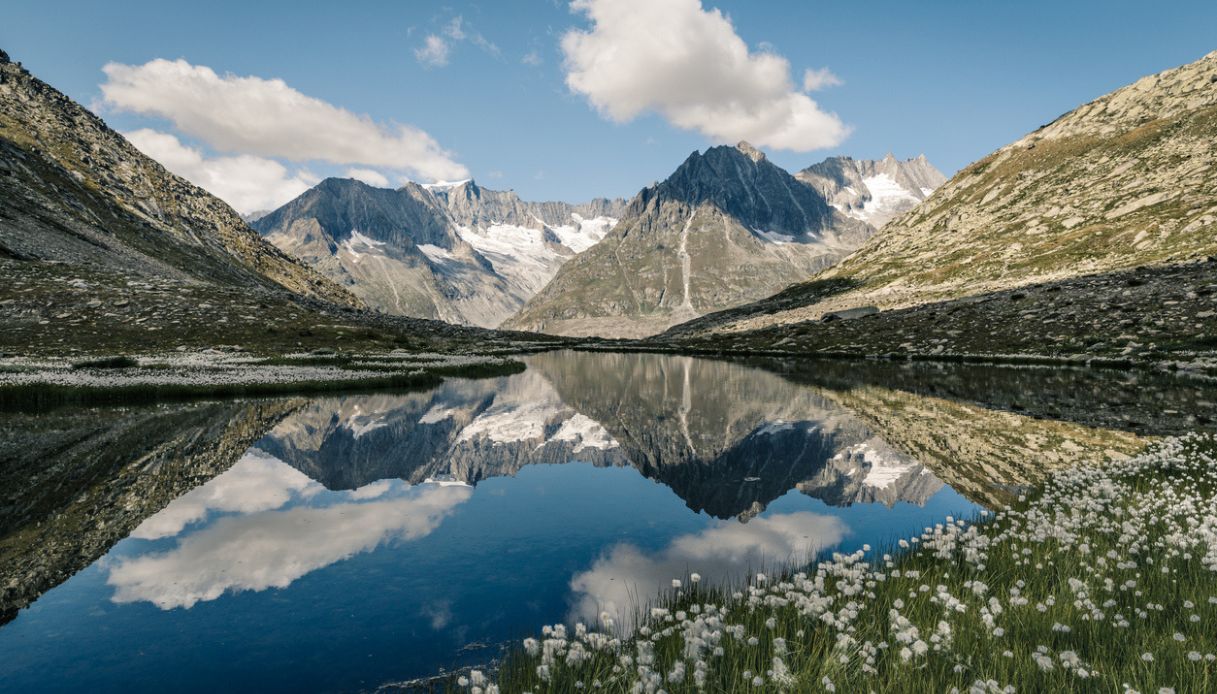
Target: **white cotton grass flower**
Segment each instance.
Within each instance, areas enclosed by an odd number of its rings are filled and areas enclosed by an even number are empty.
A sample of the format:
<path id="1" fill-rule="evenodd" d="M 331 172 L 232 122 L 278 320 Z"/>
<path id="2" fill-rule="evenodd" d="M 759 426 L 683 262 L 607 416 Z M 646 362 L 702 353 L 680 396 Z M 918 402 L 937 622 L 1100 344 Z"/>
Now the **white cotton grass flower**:
<path id="1" fill-rule="evenodd" d="M 949 518 L 904 541 L 902 551 L 870 558 L 865 550 L 835 554 L 796 573 L 758 574 L 736 590 L 681 593 L 662 601 L 625 634 L 598 634 L 591 629 L 551 630 L 531 650 L 537 670 L 536 686 L 554 688 L 557 682 L 596 682 L 585 668 L 598 661 L 597 677 L 606 689 L 655 693 L 661 689 L 714 688 L 720 667 L 739 674 L 740 657 L 767 664 L 760 672 L 747 671 L 734 685 L 790 691 L 818 682 L 847 692 L 886 688 L 876 677 L 905 668 L 948 674 L 982 673 L 1002 658 L 994 672 L 1023 667 L 1068 680 L 1141 681 L 1137 672 L 1156 660 L 1149 651 L 1131 663 L 1109 661 L 1094 636 L 1144 643 L 1196 644 L 1196 622 L 1203 624 L 1217 598 L 1193 583 L 1194 566 L 1217 572 L 1217 463 L 1212 456 L 1185 463 L 1178 440 L 1169 440 L 1145 454 L 1102 465 L 1054 472 L 1025 506 L 994 511 L 981 523 Z M 970 692 L 1012 692 L 1010 683 L 976 678 Z M 1029 654 L 1023 634 L 1050 633 L 1055 651 L 1042 645 Z M 1217 656 L 1199 649 L 1185 652 L 1188 664 L 1216 663 Z M 1075 562 L 1072 557 L 1084 557 L 1086 571 L 1048 582 Z M 794 658 L 823 649 L 825 657 L 810 664 Z M 971 639 L 978 632 L 1001 642 L 987 647 Z M 794 662 L 798 662 L 796 684 L 784 684 Z M 942 679 L 933 679 L 928 688 L 950 690 Z M 554 668 L 564 668 L 562 680 L 553 680 Z M 1077 653 L 1090 654 L 1096 661 L 1085 663 Z M 1074 552 L 1068 563 L 1055 553 Z M 698 584 L 700 577 L 691 573 L 686 582 Z M 1157 660 L 1171 663 L 1164 648 Z M 1154 474 L 1170 465 L 1171 475 Z"/>

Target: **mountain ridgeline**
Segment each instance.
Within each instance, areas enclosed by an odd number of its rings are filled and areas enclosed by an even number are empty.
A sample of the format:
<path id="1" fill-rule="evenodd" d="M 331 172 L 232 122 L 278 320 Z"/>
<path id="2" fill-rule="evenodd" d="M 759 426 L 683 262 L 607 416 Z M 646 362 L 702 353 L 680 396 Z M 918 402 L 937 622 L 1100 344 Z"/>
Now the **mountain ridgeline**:
<path id="1" fill-rule="evenodd" d="M 887 224 L 881 233 L 840 264 L 773 297 L 680 326 L 669 337 L 740 336 L 753 349 L 786 339 L 791 349 L 909 350 L 912 335 L 935 343 L 934 350 L 976 351 L 959 339 L 983 328 L 962 319 L 970 315 L 997 337 L 985 348 L 1008 352 L 1018 345 L 1040 352 L 1150 354 L 1155 345 L 1188 351 L 1213 348 L 1204 325 L 1191 317 L 1212 317 L 1212 257 L 1217 255 L 1217 148 L 1217 51 L 1193 63 L 1152 75 L 1083 105 L 961 170 L 923 203 Z M 806 337 L 790 343 L 790 326 L 865 307 L 897 312 L 889 320 L 915 320 L 914 311 L 928 312 L 941 303 L 959 322 L 927 319 L 927 323 L 945 327 L 950 334 L 932 337 L 906 323 L 885 342 L 869 338 L 864 348 L 855 337 L 838 341 L 823 329 L 794 331 Z M 1045 299 L 1022 303 L 1021 316 L 996 333 L 998 316 L 1007 313 L 999 302 L 982 305 L 981 298 L 1023 300 L 1034 287 L 1043 291 Z M 1042 319 L 1051 327 L 1039 344 L 1021 327 Z M 882 335 L 889 318 L 875 317 L 863 333 Z M 1124 320 L 1109 320 L 1112 310 L 1126 313 Z M 1155 320 L 1134 320 L 1152 314 Z"/>
<path id="2" fill-rule="evenodd" d="M 357 304 L 356 298 L 298 261 L 261 240 L 233 209 L 204 190 L 172 174 L 139 151 L 103 121 L 27 71 L 0 50 L 0 189 L 4 221 L 0 226 L 0 258 L 20 262 L 88 267 L 92 271 L 133 278 L 164 277 L 189 283 L 205 283 L 292 293 L 344 305 Z"/>
<path id="3" fill-rule="evenodd" d="M 833 207 L 818 191 L 794 178 L 747 143 L 694 152 L 669 178 L 640 192 L 629 204 L 621 221 L 600 243 L 564 266 L 546 287 L 504 326 L 558 334 L 633 337 L 649 335 L 702 314 L 755 300 L 838 262 L 872 234 L 874 227 Z"/>
<path id="4" fill-rule="evenodd" d="M 585 205 L 523 202 L 514 192 L 486 190 L 472 181 L 426 185 L 410 183 L 396 190 L 373 187 L 355 180 L 330 178 L 252 224 L 273 244 L 304 261 L 375 308 L 390 313 L 486 327 L 497 326 L 546 283 L 566 260 L 595 243 L 613 223 L 625 201 L 597 200 Z"/>
<path id="5" fill-rule="evenodd" d="M 883 160 L 856 160 L 849 157 L 833 157 L 795 173 L 795 178 L 813 187 L 833 206 L 880 229 L 890 220 L 917 206 L 946 181 L 945 176 L 929 163 L 924 154 L 902 162 L 889 154 Z"/>

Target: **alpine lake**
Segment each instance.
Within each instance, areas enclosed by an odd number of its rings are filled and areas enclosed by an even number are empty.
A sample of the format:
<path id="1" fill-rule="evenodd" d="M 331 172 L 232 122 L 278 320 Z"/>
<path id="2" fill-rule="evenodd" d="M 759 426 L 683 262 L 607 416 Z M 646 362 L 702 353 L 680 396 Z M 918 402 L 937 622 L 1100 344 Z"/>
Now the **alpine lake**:
<path id="1" fill-rule="evenodd" d="M 1217 384 L 1170 374 L 1115 370 L 874 361 L 720 360 L 656 354 L 553 352 L 525 357 L 526 371 L 500 378 L 452 379 L 426 391 L 68 407 L 0 415 L 0 691 L 363 691 L 405 689 L 438 674 L 493 663 L 509 648 L 547 624 L 595 623 L 608 613 L 622 629 L 676 580 L 729 584 L 760 570 L 797 566 L 833 552 L 887 546 L 948 518 L 968 518 L 1011 502 L 1053 468 L 1131 457 L 1160 437 L 1213 429 Z"/>

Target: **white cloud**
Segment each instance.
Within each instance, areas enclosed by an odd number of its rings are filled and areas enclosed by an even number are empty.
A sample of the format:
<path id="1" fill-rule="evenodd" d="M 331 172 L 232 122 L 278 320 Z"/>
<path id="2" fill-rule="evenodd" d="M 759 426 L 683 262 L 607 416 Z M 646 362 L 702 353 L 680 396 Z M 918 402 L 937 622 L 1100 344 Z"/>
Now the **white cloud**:
<path id="1" fill-rule="evenodd" d="M 803 90 L 809 92 L 817 91 L 824 88 L 843 85 L 843 81 L 829 69 L 827 67 L 818 69 L 809 69 L 805 70 L 803 78 Z"/>
<path id="2" fill-rule="evenodd" d="M 746 524 L 730 521 L 711 527 L 700 533 L 677 537 L 663 550 L 649 554 L 630 544 L 617 545 L 596 561 L 590 569 L 574 576 L 570 582 L 575 600 L 569 620 L 596 623 L 601 612 L 609 612 L 621 627 L 630 628 L 629 620 L 641 601 L 650 601 L 671 585 L 672 579 L 682 579 L 690 572 L 700 573 L 706 584 L 719 584 L 738 579 L 748 572 L 808 560 L 819 550 L 838 544 L 849 530 L 839 518 L 803 512 L 755 518 Z"/>
<path id="3" fill-rule="evenodd" d="M 790 62 L 771 51 L 751 52 L 719 9 L 704 11 L 699 0 L 574 0 L 571 8 L 586 15 L 592 23 L 590 30 L 572 29 L 560 41 L 566 60 L 566 85 L 586 97 L 601 113 L 615 121 L 626 122 L 645 112 L 657 112 L 677 127 L 697 131 L 718 142 L 749 141 L 759 146 L 802 151 L 838 145 L 850 131 L 835 114 L 827 113 L 792 83 Z"/>
<path id="4" fill-rule="evenodd" d="M 280 157 L 293 161 L 323 161 L 337 164 L 375 166 L 411 173 L 423 179 L 457 179 L 467 177 L 469 172 L 424 131 L 407 125 L 381 123 L 297 91 L 279 79 L 265 79 L 255 76 L 219 75 L 209 67 L 192 65 L 184 60 L 157 59 L 142 65 L 108 64 L 102 68 L 108 79 L 100 86 L 106 104 L 114 109 L 167 119 L 182 133 L 201 141 L 217 151 L 269 157 Z"/>
<path id="5" fill-rule="evenodd" d="M 446 66 L 449 60 L 450 48 L 447 42 L 439 36 L 432 34 L 426 37 L 423 44 L 414 50 L 415 57 L 418 62 L 430 67 L 439 67 Z"/>
<path id="6" fill-rule="evenodd" d="M 306 574 L 393 540 L 409 541 L 429 535 L 454 509 L 469 498 L 473 491 L 465 486 L 426 486 L 410 490 L 409 496 L 358 503 L 340 503 L 322 507 L 296 507 L 221 518 L 203 529 L 183 538 L 169 551 L 120 560 L 111 569 L 106 583 L 116 588 L 112 600 L 117 603 L 148 601 L 162 609 L 189 608 L 199 602 L 217 599 L 226 592 L 255 591 L 285 587 Z"/>
<path id="7" fill-rule="evenodd" d="M 442 29 L 443 36 L 432 34 L 425 37 L 423 44 L 415 49 L 414 53 L 417 60 L 428 67 L 442 67 L 448 64 L 454 45 L 458 43 L 468 41 L 490 55 L 497 58 L 502 54 L 500 48 L 480 33 L 475 31 L 466 24 L 463 16 L 458 15 L 451 18 Z"/>
<path id="8" fill-rule="evenodd" d="M 346 172 L 345 177 L 355 179 L 375 187 L 386 188 L 390 187 L 390 183 L 388 178 L 380 172 L 371 169 L 359 168 L 349 168 Z"/>
<path id="9" fill-rule="evenodd" d="M 521 58 L 521 63 L 526 65 L 535 67 L 541 65 L 543 61 L 538 51 L 532 49 Z"/>
<path id="10" fill-rule="evenodd" d="M 162 510 L 142 522 L 132 533 L 132 537 L 148 540 L 176 536 L 192 523 L 205 519 L 212 511 L 250 513 L 280 508 L 296 495 L 308 496 L 321 490 L 322 486 L 276 458 L 257 449 L 252 449 L 225 472 L 201 486 L 174 500 Z"/>
<path id="11" fill-rule="evenodd" d="M 239 212 L 246 214 L 261 210 L 273 210 L 299 195 L 318 182 L 316 177 L 304 171 L 289 172 L 284 165 L 275 160 L 251 155 L 207 157 L 198 149 L 185 145 L 174 135 L 150 129 L 141 129 L 122 133 L 136 148 L 161 164 L 170 171 L 205 189 L 228 203 Z"/>

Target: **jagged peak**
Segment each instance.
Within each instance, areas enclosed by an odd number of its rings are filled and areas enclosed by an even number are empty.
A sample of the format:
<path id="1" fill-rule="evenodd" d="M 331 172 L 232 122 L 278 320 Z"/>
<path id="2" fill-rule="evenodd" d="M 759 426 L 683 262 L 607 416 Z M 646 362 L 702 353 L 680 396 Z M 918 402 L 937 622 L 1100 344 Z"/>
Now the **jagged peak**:
<path id="1" fill-rule="evenodd" d="M 753 146 L 747 141 L 742 140 L 736 144 L 735 149 L 746 156 L 754 162 L 760 162 L 766 158 L 765 154 L 761 151 Z"/>
<path id="2" fill-rule="evenodd" d="M 12 62 L 8 54 L 2 49 L 0 49 L 0 64 Z"/>

